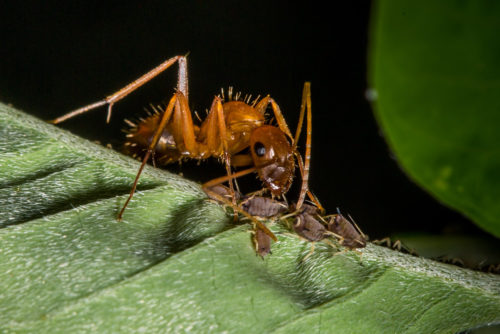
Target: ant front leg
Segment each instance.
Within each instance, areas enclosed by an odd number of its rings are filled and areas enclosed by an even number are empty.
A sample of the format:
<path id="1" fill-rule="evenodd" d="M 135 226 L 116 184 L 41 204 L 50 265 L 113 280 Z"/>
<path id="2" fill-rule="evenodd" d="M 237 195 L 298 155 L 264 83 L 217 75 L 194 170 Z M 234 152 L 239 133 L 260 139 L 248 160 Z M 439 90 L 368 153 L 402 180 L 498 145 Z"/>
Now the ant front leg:
<path id="1" fill-rule="evenodd" d="M 309 176 L 311 152 L 312 124 L 311 95 L 310 86 L 309 81 L 304 83 L 301 107 L 299 118 L 299 123 L 297 127 L 294 142 L 294 149 L 296 152 L 297 143 L 299 138 L 304 117 L 305 110 L 307 110 L 306 140 L 305 156 L 303 164 L 300 154 L 298 160 L 301 167 L 302 184 L 300 194 L 297 203 L 298 209 L 302 205 L 305 199 L 306 193 L 309 194 L 310 198 L 318 204 L 321 211 L 325 211 L 324 210 L 315 197 L 310 193 L 308 184 Z"/>
<path id="2" fill-rule="evenodd" d="M 106 122 L 109 123 L 113 105 L 137 89 L 157 76 L 178 61 L 179 65 L 177 91 L 182 93 L 187 99 L 188 95 L 187 63 L 186 56 L 175 56 L 165 61 L 150 71 L 121 89 L 102 100 L 77 109 L 55 119 L 48 122 L 56 124 L 104 105 L 108 105 L 108 110 Z"/>
<path id="3" fill-rule="evenodd" d="M 268 105 L 270 104 L 279 127 L 281 131 L 285 133 L 289 137 L 292 142 L 293 147 L 300 169 L 302 180 L 301 191 L 295 208 L 300 209 L 305 199 L 306 195 L 308 195 L 312 201 L 316 203 L 322 212 L 325 211 L 317 199 L 309 190 L 308 185 L 310 164 L 311 150 L 312 124 L 311 95 L 310 82 L 305 82 L 303 90 L 302 99 L 298 125 L 296 130 L 295 137 L 292 137 L 290 130 L 278 105 L 270 96 L 263 98 L 255 107 L 259 112 L 264 113 Z M 297 151 L 297 145 L 301 132 L 301 130 L 305 116 L 307 115 L 306 136 L 305 158 L 302 162 L 302 157 Z"/>
<path id="4" fill-rule="evenodd" d="M 255 109 L 261 113 L 262 114 L 264 114 L 269 104 L 271 105 L 275 118 L 281 131 L 283 131 L 292 141 L 293 139 L 291 133 L 279 106 L 269 95 L 265 97 L 255 106 Z"/>

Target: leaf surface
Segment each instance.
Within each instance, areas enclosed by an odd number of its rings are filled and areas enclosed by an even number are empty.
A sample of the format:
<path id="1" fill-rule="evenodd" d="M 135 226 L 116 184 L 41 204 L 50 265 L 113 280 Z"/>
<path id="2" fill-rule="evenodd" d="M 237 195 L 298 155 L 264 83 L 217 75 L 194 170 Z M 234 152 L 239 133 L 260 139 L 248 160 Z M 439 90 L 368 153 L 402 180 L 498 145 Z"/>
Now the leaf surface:
<path id="1" fill-rule="evenodd" d="M 371 244 L 359 253 L 338 249 L 325 242 L 318 242 L 311 254 L 311 243 L 302 241 L 278 224 L 270 225 L 280 241 L 273 245 L 273 254 L 263 260 L 256 256 L 251 244 L 248 225 L 233 226 L 224 209 L 208 200 L 197 184 L 161 170 L 146 167 L 139 189 L 120 223 L 114 219 L 126 197 L 138 167 L 137 161 L 74 136 L 4 105 L 0 105 L 0 181 L 2 185 L 0 192 L 0 331 L 21 333 L 218 332 L 257 332 L 295 333 L 316 331 L 350 333 L 450 333 L 488 323 L 500 321 L 500 278 L 496 275 L 480 273 L 403 254 Z"/>

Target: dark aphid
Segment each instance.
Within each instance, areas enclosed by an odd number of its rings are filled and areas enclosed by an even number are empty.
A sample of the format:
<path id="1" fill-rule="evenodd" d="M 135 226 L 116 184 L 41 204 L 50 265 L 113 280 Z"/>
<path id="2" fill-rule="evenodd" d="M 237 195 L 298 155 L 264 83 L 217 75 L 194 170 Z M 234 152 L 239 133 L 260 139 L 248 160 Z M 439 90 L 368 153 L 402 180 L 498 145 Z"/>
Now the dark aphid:
<path id="1" fill-rule="evenodd" d="M 340 237 L 340 244 L 348 248 L 353 249 L 358 248 L 362 248 L 366 247 L 367 238 L 366 237 L 356 224 L 345 218 L 340 212 L 332 216 L 328 223 L 327 227 L 328 231 L 329 231 Z"/>
<path id="2" fill-rule="evenodd" d="M 318 221 L 315 217 L 307 213 L 303 213 L 296 216 L 294 223 L 294 231 L 301 236 L 310 241 L 319 241 L 325 238 L 326 233 L 326 229 L 323 224 Z"/>
<path id="3" fill-rule="evenodd" d="M 270 218 L 276 216 L 285 212 L 288 210 L 288 206 L 285 202 L 276 200 L 271 198 L 258 196 L 252 196 L 242 201 L 241 208 L 253 216 Z"/>
<path id="4" fill-rule="evenodd" d="M 319 241 L 325 238 L 327 232 L 325 226 L 319 221 L 316 218 L 320 210 L 315 206 L 303 204 L 299 212 L 296 216 L 294 221 L 293 228 L 296 233 L 306 239 L 310 241 Z"/>
<path id="5" fill-rule="evenodd" d="M 270 198 L 254 196 L 247 199 L 236 206 L 230 206 L 234 209 L 238 208 L 236 212 L 243 213 L 247 218 L 251 217 L 254 222 L 254 228 L 252 234 L 252 241 L 257 255 L 261 256 L 262 258 L 271 253 L 271 239 L 270 234 L 272 234 L 263 224 L 257 220 L 254 216 L 267 218 L 275 216 L 289 209 L 286 203 L 277 201 Z M 228 187 L 221 185 L 217 185 L 204 189 L 208 196 L 212 199 L 221 202 L 221 199 L 225 200 L 227 205 L 232 197 L 231 191 Z M 238 192 L 235 192 L 236 198 L 240 199 L 242 195 Z"/>
<path id="6" fill-rule="evenodd" d="M 256 253 L 263 258 L 268 254 L 272 254 L 271 249 L 271 238 L 265 232 L 258 228 L 256 228 L 253 232 L 252 242 L 253 242 L 255 249 Z"/>
<path id="7" fill-rule="evenodd" d="M 234 191 L 232 194 L 231 191 L 228 187 L 220 184 L 205 189 L 206 191 L 207 196 L 212 199 L 217 201 L 219 197 L 215 198 L 213 194 L 215 194 L 222 197 L 227 199 L 230 200 L 234 197 L 238 201 L 241 197 L 241 193 Z"/>
<path id="8" fill-rule="evenodd" d="M 275 200 L 271 198 L 258 196 L 252 196 L 240 202 L 241 208 L 252 216 L 270 218 L 275 217 L 288 210 L 288 205 L 284 202 Z M 253 232 L 253 236 L 252 240 L 257 254 L 261 256 L 262 258 L 271 253 L 271 239 L 267 233 L 256 227 Z"/>

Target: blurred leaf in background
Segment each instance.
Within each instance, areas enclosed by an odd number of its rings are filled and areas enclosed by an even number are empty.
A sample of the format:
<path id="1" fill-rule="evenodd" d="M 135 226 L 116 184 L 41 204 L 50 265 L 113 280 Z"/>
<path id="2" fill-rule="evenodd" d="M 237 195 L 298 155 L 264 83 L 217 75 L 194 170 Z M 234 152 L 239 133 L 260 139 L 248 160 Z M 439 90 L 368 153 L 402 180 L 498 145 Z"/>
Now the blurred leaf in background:
<path id="1" fill-rule="evenodd" d="M 482 228 L 500 238 L 500 98 L 500 36 L 500 3 L 492 1 L 377 1 L 372 14 L 372 43 L 369 57 L 371 90 L 369 94 L 375 99 L 374 105 L 375 113 L 387 140 L 401 166 L 413 180 L 443 203 L 457 210 L 470 218 Z M 425 207 L 421 214 L 425 216 Z"/>

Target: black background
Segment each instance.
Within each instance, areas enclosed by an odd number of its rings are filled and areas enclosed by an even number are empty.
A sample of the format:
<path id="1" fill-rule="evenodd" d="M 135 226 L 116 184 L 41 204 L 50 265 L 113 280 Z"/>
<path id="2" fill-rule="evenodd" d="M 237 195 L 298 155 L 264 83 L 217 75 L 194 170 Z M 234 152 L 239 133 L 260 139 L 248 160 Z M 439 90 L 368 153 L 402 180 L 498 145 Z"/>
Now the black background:
<path id="1" fill-rule="evenodd" d="M 359 225 L 373 238 L 383 237 L 395 232 L 416 231 L 435 233 L 446 231 L 481 232 L 465 218 L 441 205 L 408 179 L 392 156 L 377 125 L 368 102 L 365 98 L 371 2 L 365 1 L 330 2 L 326 4 L 256 1 L 239 2 L 185 1 L 138 2 L 62 2 L 56 5 L 40 1 L 0 6 L 1 17 L 0 76 L 0 100 L 44 119 L 51 119 L 78 107 L 94 102 L 115 91 L 168 58 L 189 52 L 190 104 L 193 110 L 205 111 L 221 87 L 234 86 L 236 90 L 255 95 L 271 94 L 279 104 L 291 128 L 295 129 L 300 103 L 303 81 L 312 81 L 313 125 L 313 139 L 311 187 L 331 214 L 338 207 L 354 216 Z M 86 138 L 119 146 L 123 138 L 123 118 L 140 115 L 144 106 L 165 101 L 174 93 L 176 69 L 171 69 L 115 106 L 111 125 L 105 124 L 105 107 L 66 122 L 60 126 Z M 190 179 L 205 173 L 206 168 L 195 167 Z M 217 166 L 217 175 L 224 175 L 224 167 Z"/>

